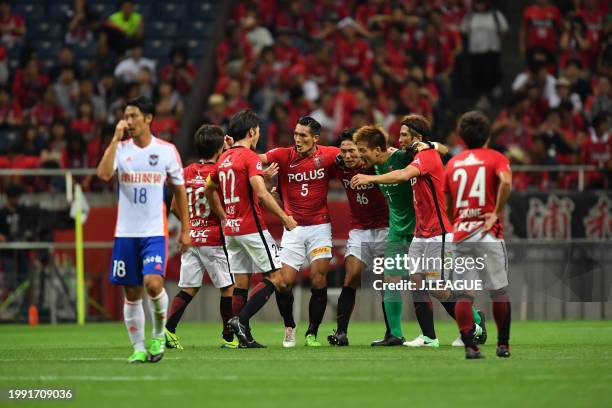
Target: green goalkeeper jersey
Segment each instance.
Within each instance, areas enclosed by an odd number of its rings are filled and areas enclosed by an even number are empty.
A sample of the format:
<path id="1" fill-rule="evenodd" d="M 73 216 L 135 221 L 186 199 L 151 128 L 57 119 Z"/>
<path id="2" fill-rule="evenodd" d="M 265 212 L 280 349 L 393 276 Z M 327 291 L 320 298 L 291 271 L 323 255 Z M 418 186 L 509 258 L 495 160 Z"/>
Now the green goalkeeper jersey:
<path id="1" fill-rule="evenodd" d="M 413 194 L 410 182 L 404 182 L 395 184 L 380 184 L 379 186 L 387 201 L 389 208 L 389 241 L 402 240 L 413 235 L 415 224 L 415 214 L 413 206 Z M 405 168 L 411 161 L 411 156 L 403 150 L 395 150 L 383 165 L 374 165 L 376 174 L 384 174 L 391 171 Z"/>

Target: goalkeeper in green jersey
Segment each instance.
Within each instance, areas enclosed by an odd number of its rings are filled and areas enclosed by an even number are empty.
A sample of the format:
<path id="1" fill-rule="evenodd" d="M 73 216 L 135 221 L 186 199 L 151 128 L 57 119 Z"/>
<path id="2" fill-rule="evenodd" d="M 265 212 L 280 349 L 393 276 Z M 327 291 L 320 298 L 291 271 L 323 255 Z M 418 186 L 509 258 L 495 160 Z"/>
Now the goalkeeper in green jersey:
<path id="1" fill-rule="evenodd" d="M 403 305 L 401 292 L 394 290 L 384 290 L 383 299 L 385 315 L 389 328 L 384 338 L 373 342 L 371 346 L 389 346 L 404 345 L 416 347 L 439 347 L 439 342 L 435 333 L 433 321 L 433 310 L 430 297 L 427 291 L 419 290 L 413 292 L 413 299 L 417 318 L 422 334 L 412 341 L 405 341 L 402 331 L 401 322 Z M 366 167 L 374 166 L 376 174 L 384 174 L 394 170 L 403 169 L 412 162 L 413 155 L 408 148 L 413 143 L 405 125 L 402 125 L 400 132 L 400 145 L 402 149 L 387 148 L 388 137 L 381 128 L 374 126 L 364 126 L 355 133 L 354 139 L 362 159 Z M 415 222 L 415 214 L 413 206 L 413 197 L 410 182 L 404 182 L 395 184 L 379 185 L 387 201 L 389 208 L 389 230 L 385 258 L 394 258 L 398 255 L 406 255 L 413 237 Z M 408 270 L 392 268 L 385 270 L 385 282 L 397 282 L 408 276 Z M 454 302 L 450 301 L 440 302 L 450 315 L 454 317 Z M 443 155 L 448 152 L 446 147 L 437 143 L 431 145 Z M 481 314 L 475 311 L 475 324 L 479 324 L 481 320 Z"/>

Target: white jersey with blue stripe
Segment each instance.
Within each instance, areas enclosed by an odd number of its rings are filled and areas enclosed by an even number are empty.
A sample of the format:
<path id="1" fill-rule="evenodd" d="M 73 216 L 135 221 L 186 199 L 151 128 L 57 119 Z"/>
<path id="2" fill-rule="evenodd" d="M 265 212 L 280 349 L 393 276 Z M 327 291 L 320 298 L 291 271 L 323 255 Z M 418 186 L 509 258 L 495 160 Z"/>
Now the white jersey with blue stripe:
<path id="1" fill-rule="evenodd" d="M 166 210 L 164 200 L 164 188 L 167 177 L 172 185 L 184 185 L 183 168 L 180 157 L 174 145 L 152 136 L 151 144 L 142 148 L 136 145 L 132 139 L 122 142 L 118 145 L 114 164 L 119 184 L 119 196 L 118 211 L 115 237 L 150 237 L 167 235 Z"/>

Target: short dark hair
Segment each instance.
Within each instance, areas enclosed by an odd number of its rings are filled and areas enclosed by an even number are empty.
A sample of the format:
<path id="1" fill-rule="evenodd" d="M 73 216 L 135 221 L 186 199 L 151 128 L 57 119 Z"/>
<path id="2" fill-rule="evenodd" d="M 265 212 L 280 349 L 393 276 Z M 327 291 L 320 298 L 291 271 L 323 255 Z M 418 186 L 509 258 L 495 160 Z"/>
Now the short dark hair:
<path id="1" fill-rule="evenodd" d="M 353 137 L 354 143 L 365 142 L 370 149 L 374 149 L 378 146 L 382 151 L 386 151 L 387 147 L 387 136 L 382 128 L 378 126 L 372 125 L 363 126 L 356 131 Z"/>
<path id="2" fill-rule="evenodd" d="M 343 130 L 339 138 L 338 143 L 339 144 L 346 140 L 353 141 L 353 137 L 355 133 L 358 130 L 355 128 L 348 128 Z"/>
<path id="3" fill-rule="evenodd" d="M 400 126 L 407 126 L 412 132 L 416 133 L 422 137 L 423 141 L 429 141 L 431 138 L 431 125 L 428 119 L 423 116 L 415 114 L 404 116 L 400 122 Z"/>
<path id="4" fill-rule="evenodd" d="M 132 106 L 138 108 L 143 114 L 145 116 L 149 114 L 154 115 L 154 108 L 153 104 L 150 99 L 143 96 L 139 96 L 132 99 L 127 102 L 124 107 L 124 111 L 128 106 Z"/>
<path id="5" fill-rule="evenodd" d="M 473 149 L 483 147 L 489 138 L 491 125 L 489 120 L 481 111 L 471 111 L 464 114 L 460 117 L 458 126 L 459 130 L 459 134 L 469 149 Z"/>
<path id="6" fill-rule="evenodd" d="M 595 129 L 596 129 L 609 118 L 612 113 L 609 111 L 604 110 L 599 112 L 592 118 L 591 122 L 591 126 Z"/>
<path id="7" fill-rule="evenodd" d="M 222 148 L 224 143 L 225 133 L 219 126 L 204 124 L 196 132 L 194 138 L 194 146 L 197 152 L 199 158 L 206 159 L 210 159 Z"/>
<path id="8" fill-rule="evenodd" d="M 309 127 L 311 135 L 320 135 L 321 131 L 321 125 L 318 121 L 313 118 L 309 116 L 304 116 L 299 118 L 297 124 Z"/>
<path id="9" fill-rule="evenodd" d="M 229 122 L 228 131 L 228 135 L 232 137 L 234 141 L 238 141 L 244 139 L 250 129 L 259 127 L 260 123 L 257 115 L 254 111 L 247 109 L 238 112 L 231 117 Z"/>

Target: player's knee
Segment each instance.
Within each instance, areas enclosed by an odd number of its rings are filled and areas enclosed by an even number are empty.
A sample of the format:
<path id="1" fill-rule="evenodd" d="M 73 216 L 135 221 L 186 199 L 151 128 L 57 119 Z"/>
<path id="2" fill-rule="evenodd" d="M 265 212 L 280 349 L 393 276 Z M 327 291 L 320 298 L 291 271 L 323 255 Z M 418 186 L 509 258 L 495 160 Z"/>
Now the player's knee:
<path id="1" fill-rule="evenodd" d="M 319 289 L 327 286 L 327 282 L 326 275 L 318 273 L 317 274 L 313 274 L 311 278 L 312 287 L 316 289 Z"/>
<path id="2" fill-rule="evenodd" d="M 194 296 L 198 293 L 199 289 L 198 287 L 189 287 L 191 288 L 186 288 L 180 289 L 185 292 L 191 296 L 193 297 Z"/>
<path id="3" fill-rule="evenodd" d="M 230 297 L 233 295 L 234 285 L 230 285 L 226 287 L 220 289 L 221 295 L 223 297 Z"/>
<path id="4" fill-rule="evenodd" d="M 351 273 L 347 271 L 344 282 L 344 286 L 350 287 L 356 289 L 360 287 L 360 283 L 361 277 L 359 273 Z"/>
<path id="5" fill-rule="evenodd" d="M 138 286 L 124 286 L 124 290 L 125 298 L 129 301 L 136 301 L 142 299 L 142 287 Z"/>
<path id="6" fill-rule="evenodd" d="M 157 296 L 163 289 L 163 278 L 158 275 L 147 275 L 144 282 L 147 293 L 150 296 Z"/>
<path id="7" fill-rule="evenodd" d="M 507 297 L 507 287 L 505 287 L 498 289 L 489 291 L 489 293 L 490 299 L 495 300 L 499 298 Z"/>

